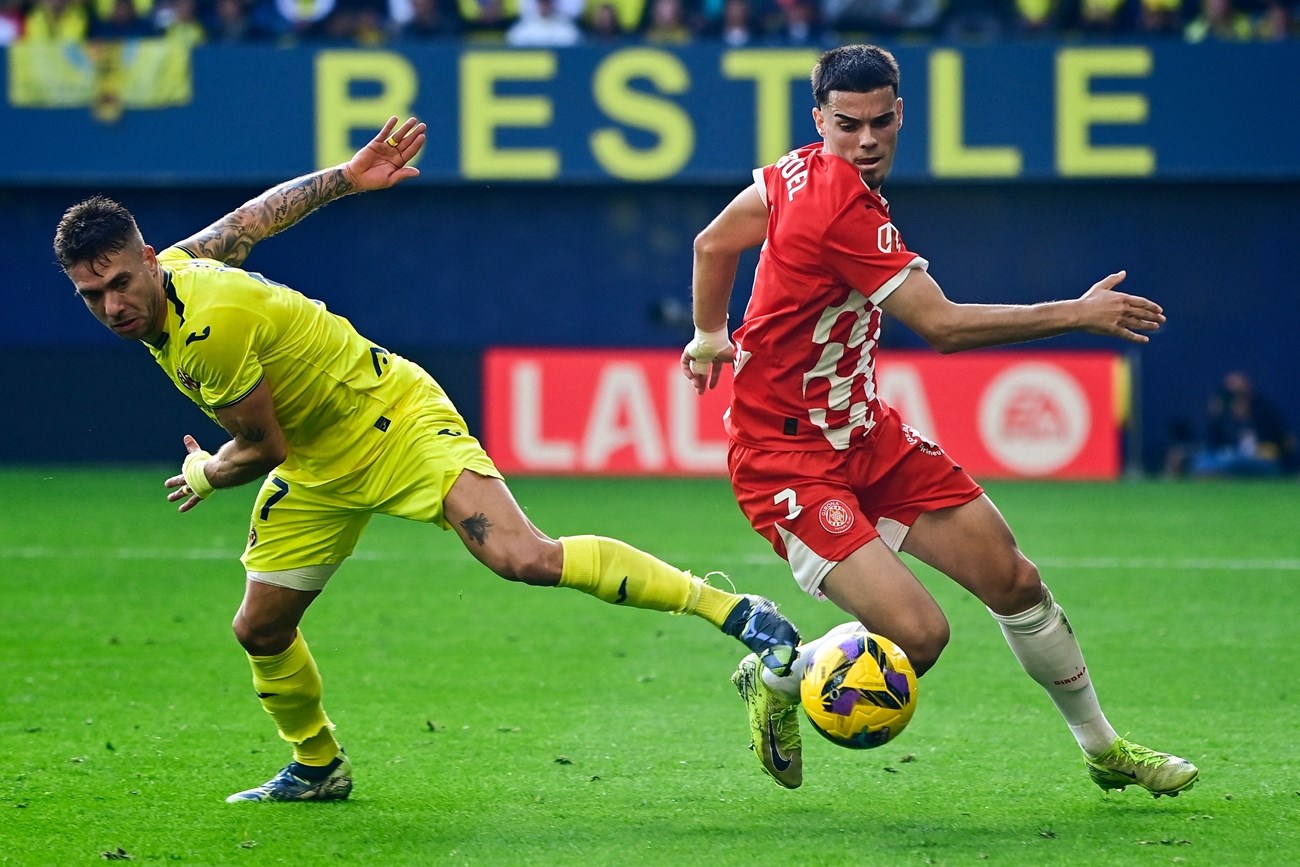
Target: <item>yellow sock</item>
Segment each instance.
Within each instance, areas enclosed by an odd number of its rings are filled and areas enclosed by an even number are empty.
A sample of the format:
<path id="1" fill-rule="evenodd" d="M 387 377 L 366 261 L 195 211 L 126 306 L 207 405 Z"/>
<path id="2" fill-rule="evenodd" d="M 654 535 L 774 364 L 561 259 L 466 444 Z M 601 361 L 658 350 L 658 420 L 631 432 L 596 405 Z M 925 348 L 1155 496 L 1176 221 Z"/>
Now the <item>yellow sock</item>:
<path id="1" fill-rule="evenodd" d="M 699 595 L 694 613 L 721 628 L 727 617 L 741 600 L 741 596 L 718 588 L 700 579 L 696 579 L 699 583 Z"/>
<path id="2" fill-rule="evenodd" d="M 294 746 L 294 760 L 304 765 L 322 767 L 333 761 L 340 753 L 340 747 L 333 734 L 332 725 L 327 722 L 326 727 L 322 729 L 315 735 Z"/>
<path id="3" fill-rule="evenodd" d="M 738 596 L 707 584 L 701 580 L 621 541 L 604 537 L 585 535 L 560 538 L 565 553 L 559 586 L 577 589 L 613 604 L 684 614 L 697 614 L 720 628 L 728 614 L 740 600 Z"/>
<path id="4" fill-rule="evenodd" d="M 323 766 L 329 764 L 340 752 L 332 733 L 333 725 L 324 712 L 322 702 L 322 679 L 303 635 L 299 631 L 290 647 L 280 654 L 272 656 L 249 656 L 254 686 L 264 709 L 275 722 L 281 738 L 294 746 L 294 760 L 306 765 Z"/>

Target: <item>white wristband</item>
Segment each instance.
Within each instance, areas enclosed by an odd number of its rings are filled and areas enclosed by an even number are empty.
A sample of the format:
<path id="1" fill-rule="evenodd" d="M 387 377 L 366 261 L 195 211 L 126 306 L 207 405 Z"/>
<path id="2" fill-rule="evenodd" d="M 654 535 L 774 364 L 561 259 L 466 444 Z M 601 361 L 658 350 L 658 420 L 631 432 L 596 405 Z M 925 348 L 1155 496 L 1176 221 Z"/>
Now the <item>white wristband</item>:
<path id="1" fill-rule="evenodd" d="M 691 357 L 691 369 L 693 373 L 701 375 L 708 374 L 715 358 L 723 352 L 731 348 L 728 328 L 724 325 L 721 329 L 706 331 L 696 327 L 694 337 L 686 348 L 686 353 Z"/>
<path id="2" fill-rule="evenodd" d="M 207 477 L 204 469 L 206 462 L 212 458 L 211 454 L 205 451 L 199 450 L 187 455 L 183 463 L 182 473 L 191 492 L 201 499 L 205 499 L 216 490 Z"/>
<path id="3" fill-rule="evenodd" d="M 693 344 L 710 351 L 714 356 L 730 347 L 729 330 L 725 324 L 722 328 L 710 331 L 705 331 L 696 326 L 694 334 Z"/>

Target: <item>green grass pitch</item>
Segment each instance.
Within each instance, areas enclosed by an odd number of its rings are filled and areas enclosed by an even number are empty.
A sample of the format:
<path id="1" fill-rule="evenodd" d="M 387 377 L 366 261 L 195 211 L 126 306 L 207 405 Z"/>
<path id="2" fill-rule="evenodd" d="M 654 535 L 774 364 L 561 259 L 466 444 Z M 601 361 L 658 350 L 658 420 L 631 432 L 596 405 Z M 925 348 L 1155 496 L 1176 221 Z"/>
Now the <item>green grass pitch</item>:
<path id="1" fill-rule="evenodd" d="M 348 803 L 224 805 L 225 794 L 269 778 L 288 758 L 252 694 L 246 663 L 228 628 L 242 591 L 241 551 L 252 489 L 224 492 L 186 516 L 164 502 L 162 481 L 173 469 L 0 469 L 0 548 L 4 605 L 0 665 L 0 865 L 78 865 L 111 859 L 201 865 L 927 865 L 1285 864 L 1300 858 L 1300 629 L 1300 489 L 1294 484 L 994 484 L 989 488 L 1079 632 L 1104 707 L 1119 732 L 1198 762 L 1203 779 L 1182 797 L 1154 799 L 1137 789 L 1105 795 L 1089 781 L 1072 738 L 1039 688 L 1022 674 L 982 606 L 931 572 L 920 572 L 953 621 L 953 640 L 936 669 L 921 681 L 917 716 L 899 740 L 873 752 L 839 750 L 805 728 L 806 785 L 790 793 L 766 780 L 749 751 L 743 708 L 728 681 L 741 648 L 698 619 L 616 609 L 573 592 L 509 585 L 479 567 L 449 532 L 379 517 L 303 625 L 325 677 L 327 706 L 356 765 L 356 791 Z M 518 480 L 513 489 L 533 520 L 552 535 L 594 532 L 617 536 L 694 571 L 723 570 L 743 589 L 773 596 L 810 636 L 840 621 L 835 608 L 799 594 L 782 564 L 741 518 L 724 480 Z"/>

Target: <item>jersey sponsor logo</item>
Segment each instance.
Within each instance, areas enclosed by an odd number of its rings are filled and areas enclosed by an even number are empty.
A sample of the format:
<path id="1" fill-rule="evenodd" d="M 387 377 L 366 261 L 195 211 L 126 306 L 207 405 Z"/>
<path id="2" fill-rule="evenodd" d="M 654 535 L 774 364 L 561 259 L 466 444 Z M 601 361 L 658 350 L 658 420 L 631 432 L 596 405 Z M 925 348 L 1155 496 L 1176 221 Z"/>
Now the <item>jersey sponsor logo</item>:
<path id="1" fill-rule="evenodd" d="M 930 456 L 942 456 L 944 453 L 942 448 L 936 443 L 926 438 L 909 425 L 903 423 L 902 428 L 907 444 L 917 447 L 919 451 Z"/>
<path id="2" fill-rule="evenodd" d="M 842 501 L 838 499 L 832 499 L 826 501 L 821 507 L 819 513 L 820 523 L 827 532 L 837 535 L 842 534 L 850 529 L 854 523 L 854 515 L 851 509 Z"/>
<path id="3" fill-rule="evenodd" d="M 902 251 L 903 247 L 900 234 L 892 222 L 886 222 L 877 229 L 877 245 L 880 252 L 885 253 L 893 253 Z"/>
<path id="4" fill-rule="evenodd" d="M 185 345 L 204 340 L 210 337 L 211 331 L 210 325 L 205 327 L 201 333 L 196 332 L 192 332 L 186 337 Z"/>
<path id="5" fill-rule="evenodd" d="M 176 373 L 177 380 L 186 388 L 193 391 L 198 391 L 200 387 L 200 383 L 182 369 L 178 367 Z"/>

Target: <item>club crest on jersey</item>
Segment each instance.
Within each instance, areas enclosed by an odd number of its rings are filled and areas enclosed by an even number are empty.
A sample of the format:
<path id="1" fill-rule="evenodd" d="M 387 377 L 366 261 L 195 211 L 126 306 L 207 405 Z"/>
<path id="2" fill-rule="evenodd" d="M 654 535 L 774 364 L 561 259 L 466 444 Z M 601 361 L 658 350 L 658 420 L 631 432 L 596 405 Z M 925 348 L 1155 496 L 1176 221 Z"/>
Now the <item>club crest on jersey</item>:
<path id="1" fill-rule="evenodd" d="M 250 548 L 254 547 L 257 543 L 258 539 L 257 531 L 255 526 L 250 526 L 247 545 Z"/>
<path id="2" fill-rule="evenodd" d="M 909 445 L 914 445 L 923 453 L 930 456 L 939 456 L 944 454 L 942 448 L 936 443 L 927 439 L 913 428 L 906 424 L 902 424 L 902 429 L 906 440 Z"/>
<path id="3" fill-rule="evenodd" d="M 838 535 L 844 533 L 852 527 L 854 522 L 854 514 L 845 503 L 838 499 L 832 499 L 825 502 L 820 508 L 819 517 L 821 524 L 827 532 Z"/>
<path id="4" fill-rule="evenodd" d="M 176 371 L 177 380 L 186 388 L 190 390 L 197 391 L 200 387 L 200 383 L 184 371 L 178 367 Z"/>

